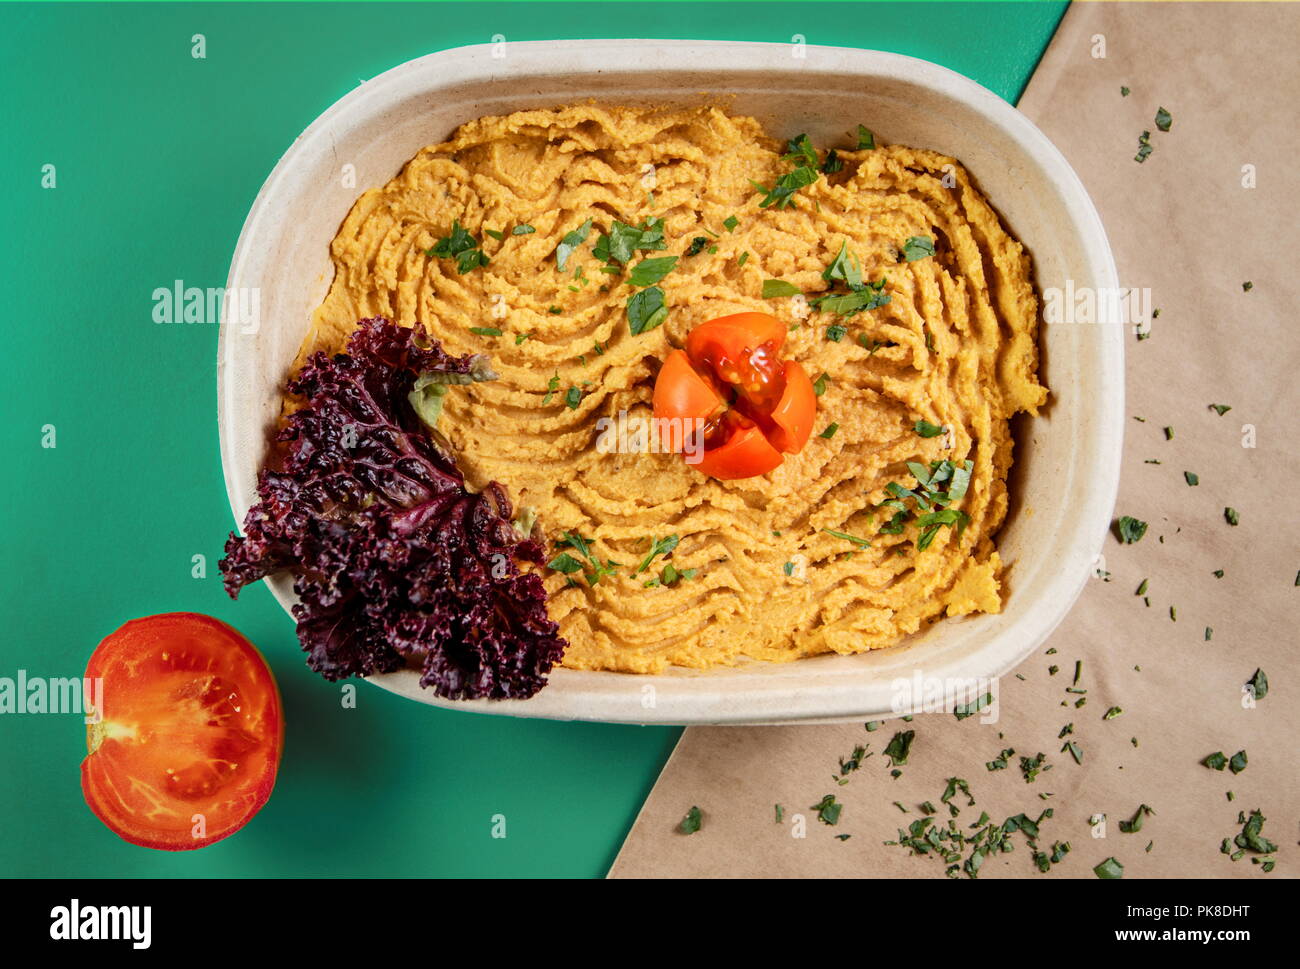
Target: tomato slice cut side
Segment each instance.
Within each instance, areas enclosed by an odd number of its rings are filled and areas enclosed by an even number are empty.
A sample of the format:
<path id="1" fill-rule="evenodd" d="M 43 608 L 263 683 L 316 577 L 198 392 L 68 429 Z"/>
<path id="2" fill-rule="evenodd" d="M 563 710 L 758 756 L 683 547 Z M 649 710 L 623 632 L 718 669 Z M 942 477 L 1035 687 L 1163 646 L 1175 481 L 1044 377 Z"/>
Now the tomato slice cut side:
<path id="1" fill-rule="evenodd" d="M 816 409 L 816 394 L 811 380 L 799 362 L 788 361 L 784 369 L 785 385 L 783 395 L 769 416 L 774 426 L 768 436 L 774 447 L 788 454 L 799 453 L 810 437 L 814 422 Z"/>
<path id="2" fill-rule="evenodd" d="M 705 474 L 721 480 L 734 480 L 757 476 L 773 470 L 783 462 L 783 456 L 771 444 L 758 426 L 752 424 L 734 432 L 721 446 L 705 451 L 699 463 L 688 465 Z"/>
<path id="3" fill-rule="evenodd" d="M 283 715 L 276 682 L 260 653 L 236 630 L 213 618 L 193 613 L 173 613 L 132 620 L 106 638 L 92 654 L 85 676 L 102 687 L 99 721 L 87 726 L 88 754 L 81 767 L 83 793 L 91 810 L 112 830 L 129 843 L 162 850 L 196 849 L 228 837 L 248 822 L 267 801 L 273 788 L 283 743 Z M 94 688 L 86 699 L 96 701 Z"/>

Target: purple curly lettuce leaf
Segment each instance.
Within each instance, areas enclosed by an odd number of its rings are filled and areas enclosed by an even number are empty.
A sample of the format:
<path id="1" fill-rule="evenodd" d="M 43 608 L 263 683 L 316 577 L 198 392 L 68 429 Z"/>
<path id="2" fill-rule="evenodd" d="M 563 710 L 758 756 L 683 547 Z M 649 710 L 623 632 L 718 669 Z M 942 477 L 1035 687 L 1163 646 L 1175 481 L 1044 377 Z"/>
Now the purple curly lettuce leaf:
<path id="1" fill-rule="evenodd" d="M 511 523 L 512 507 L 503 489 L 494 482 L 478 494 L 469 492 L 452 457 L 434 442 L 408 399 L 418 375 L 439 374 L 450 384 L 482 378 L 485 360 L 476 356 L 450 357 L 418 327 L 409 330 L 382 319 L 361 320 L 343 355 L 314 354 L 288 386 L 306 405 L 289 416 L 278 438 L 286 446 L 281 468 L 259 472 L 258 501 L 245 518 L 242 536 L 231 533 L 220 566 L 227 593 L 236 598 L 242 587 L 283 569 L 293 573 L 298 636 L 310 668 L 331 680 L 417 667 L 421 685 L 448 699 L 529 697 L 541 689 L 566 645 L 546 610 L 546 595 L 540 575 L 520 569 L 519 562 L 544 563 L 542 545 L 519 537 Z"/>

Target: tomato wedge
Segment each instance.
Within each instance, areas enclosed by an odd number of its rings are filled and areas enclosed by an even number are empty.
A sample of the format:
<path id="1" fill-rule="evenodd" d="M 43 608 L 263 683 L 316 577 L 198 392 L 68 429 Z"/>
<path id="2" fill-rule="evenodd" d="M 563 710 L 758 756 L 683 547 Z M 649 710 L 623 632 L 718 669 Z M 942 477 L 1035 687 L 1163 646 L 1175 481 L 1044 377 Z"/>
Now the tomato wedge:
<path id="1" fill-rule="evenodd" d="M 781 465 L 785 454 L 799 453 L 810 437 L 816 412 L 816 394 L 811 381 L 800 363 L 780 359 L 787 329 L 779 320 L 765 313 L 747 312 L 712 319 L 695 328 L 687 337 L 685 350 L 674 350 L 665 361 L 656 381 L 653 399 L 654 413 L 672 450 L 678 450 L 684 422 L 699 421 L 705 426 L 703 459 L 691 464 L 701 472 L 726 481 L 764 474 Z"/>
<path id="2" fill-rule="evenodd" d="M 88 689 L 87 703 L 101 702 L 98 721 L 87 725 L 88 754 L 81 766 L 83 792 L 90 809 L 113 831 L 131 844 L 162 850 L 193 850 L 228 837 L 247 823 L 267 801 L 274 785 L 283 743 L 283 715 L 274 677 L 259 652 L 233 628 L 211 617 L 193 613 L 170 613 L 132 620 L 104 639 L 91 656 L 86 672 L 87 684 L 99 683 L 103 690 Z"/>

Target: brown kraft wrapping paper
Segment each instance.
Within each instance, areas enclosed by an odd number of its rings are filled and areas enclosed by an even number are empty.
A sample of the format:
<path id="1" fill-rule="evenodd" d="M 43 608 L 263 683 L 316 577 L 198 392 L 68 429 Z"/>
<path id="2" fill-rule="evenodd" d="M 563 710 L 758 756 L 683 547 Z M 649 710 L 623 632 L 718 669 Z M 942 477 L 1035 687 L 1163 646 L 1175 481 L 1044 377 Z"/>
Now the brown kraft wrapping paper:
<path id="1" fill-rule="evenodd" d="M 947 827 L 950 812 L 941 799 L 950 777 L 966 780 L 976 805 L 958 792 L 956 825 L 968 833 L 984 811 L 995 825 L 1020 813 L 1040 822 L 1038 849 L 1069 841 L 1071 851 L 1042 875 L 1021 831 L 1010 836 L 1016 850 L 988 855 L 979 877 L 1094 877 L 1093 867 L 1113 856 L 1129 877 L 1294 877 L 1300 869 L 1300 778 L 1296 606 L 1300 601 L 1300 513 L 1289 493 L 1300 473 L 1292 423 L 1300 409 L 1300 287 L 1296 268 L 1300 141 L 1293 106 L 1300 101 L 1300 64 L 1288 39 L 1300 36 L 1300 6 L 1289 4 L 1073 4 L 1018 105 L 1063 151 L 1087 187 L 1107 228 L 1124 287 L 1149 288 L 1156 315 L 1146 340 L 1128 335 L 1125 463 L 1116 512 L 1149 522 L 1144 538 L 1127 546 L 1108 536 L 1102 567 L 1110 577 L 1091 580 L 1066 621 L 1000 688 L 995 721 L 987 710 L 959 720 L 949 713 L 886 721 L 869 733 L 861 722 L 828 726 L 700 727 L 687 729 L 625 841 L 610 877 L 945 877 L 945 861 L 889 844 L 932 803 L 935 824 Z M 1221 852 L 1221 843 L 1242 831 L 1238 814 L 1259 808 L 1267 819 L 1262 833 L 1277 845 L 1275 871 Z M 907 760 L 894 779 L 884 750 L 896 732 L 916 731 Z M 1201 765 L 1206 755 L 1245 750 L 1249 763 L 1240 774 Z M 1270 677 L 1268 694 L 1252 705 L 1242 688 L 1260 668 Z M 835 825 L 820 822 L 815 806 L 831 793 L 842 807 Z M 1049 767 L 1027 783 L 1019 760 L 1042 752 Z M 677 828 L 693 805 L 701 809 L 701 829 L 687 836 Z M 1119 830 L 1144 803 L 1153 810 L 1136 833 Z M 859 745 L 869 751 L 858 770 L 840 771 Z M 1150 131 L 1151 155 L 1135 163 L 1141 132 Z M 1174 119 L 1167 133 L 1154 124 L 1160 106 Z M 1009 748 L 1005 770 L 986 767 Z M 1062 745 L 1076 743 L 1082 762 Z"/>

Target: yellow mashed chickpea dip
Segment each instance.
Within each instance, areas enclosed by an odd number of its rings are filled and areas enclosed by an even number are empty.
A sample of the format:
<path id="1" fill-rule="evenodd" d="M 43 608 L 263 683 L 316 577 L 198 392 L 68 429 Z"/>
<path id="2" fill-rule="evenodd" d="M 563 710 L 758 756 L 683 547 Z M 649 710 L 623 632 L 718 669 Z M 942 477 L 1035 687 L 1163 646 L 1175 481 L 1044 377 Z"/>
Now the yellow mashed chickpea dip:
<path id="1" fill-rule="evenodd" d="M 1025 251 L 954 158 L 865 138 L 828 152 L 773 140 L 755 120 L 712 107 L 669 109 L 581 105 L 476 119 L 418 153 L 390 183 L 361 195 L 330 246 L 336 275 L 300 353 L 342 350 L 358 319 L 381 316 L 407 326 L 422 322 L 450 354 L 487 353 L 499 378 L 449 393 L 437 428 L 452 443 L 470 486 L 502 482 L 517 507 L 534 510 L 549 554 L 567 554 L 583 571 L 544 570 L 551 614 L 569 643 L 563 666 L 652 673 L 672 665 L 703 668 L 748 658 L 775 661 L 888 647 L 940 617 L 1001 610 L 1001 564 L 994 537 L 1007 512 L 1006 476 L 1014 458 L 1009 419 L 1018 412 L 1036 413 L 1049 393 L 1037 380 L 1037 302 Z M 806 445 L 770 473 L 731 482 L 704 476 L 673 453 L 605 453 L 595 447 L 599 419 L 649 419 L 656 376 L 666 356 L 701 322 L 745 310 L 771 314 L 788 327 L 783 355 L 800 363 L 818 389 L 815 427 Z M 627 281 L 641 259 L 671 257 L 677 262 L 656 283 L 667 311 L 636 334 L 629 320 L 628 298 L 650 288 Z M 597 254 L 616 222 L 664 240 L 622 264 Z M 889 301 L 845 316 L 818 296 L 847 294 L 846 263 Z M 430 254 L 459 228 L 482 257 Z M 803 166 L 816 179 L 772 200 L 782 179 Z M 561 256 L 557 248 L 590 220 L 588 234 Z"/>

